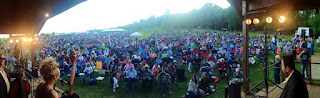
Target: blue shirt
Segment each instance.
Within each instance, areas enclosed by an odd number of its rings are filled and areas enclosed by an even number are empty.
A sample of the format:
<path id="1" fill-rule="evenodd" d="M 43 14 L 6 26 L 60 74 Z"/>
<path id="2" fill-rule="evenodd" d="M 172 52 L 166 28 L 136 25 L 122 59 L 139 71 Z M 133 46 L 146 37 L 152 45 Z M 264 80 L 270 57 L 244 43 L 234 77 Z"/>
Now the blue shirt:
<path id="1" fill-rule="evenodd" d="M 159 60 L 157 57 L 156 62 L 160 64 L 162 63 L 162 59 L 160 58 Z"/>
<path id="2" fill-rule="evenodd" d="M 136 78 L 137 74 L 136 70 L 132 69 L 134 70 L 128 70 L 127 73 L 127 77 L 130 78 Z"/>

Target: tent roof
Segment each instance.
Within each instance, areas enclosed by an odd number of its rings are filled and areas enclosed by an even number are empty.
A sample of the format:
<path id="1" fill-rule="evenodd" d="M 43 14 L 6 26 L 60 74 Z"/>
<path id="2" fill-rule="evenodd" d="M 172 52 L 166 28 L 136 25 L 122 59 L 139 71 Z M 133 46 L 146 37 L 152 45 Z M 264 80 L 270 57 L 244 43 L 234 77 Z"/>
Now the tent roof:
<path id="1" fill-rule="evenodd" d="M 138 32 L 133 32 L 135 33 L 130 34 L 130 36 L 142 36 L 142 34 Z"/>
<path id="2" fill-rule="evenodd" d="M 249 12 L 265 10 L 266 12 L 274 14 L 280 14 L 284 12 L 289 12 L 302 10 L 315 9 L 320 9 L 320 0 L 245 0 L 247 3 L 247 11 Z M 237 12 L 239 16 L 242 20 L 242 1 L 244 0 L 227 0 L 229 3 L 237 9 Z M 250 18 L 250 15 L 249 16 Z"/>
<path id="3" fill-rule="evenodd" d="M 39 32 L 46 21 L 47 19 L 55 16 L 71 8 L 76 5 L 85 1 L 87 0 L 1 0 L 0 3 L 0 34 L 35 34 L 39 33 Z M 49 13 L 49 17 L 45 17 L 45 13 Z"/>

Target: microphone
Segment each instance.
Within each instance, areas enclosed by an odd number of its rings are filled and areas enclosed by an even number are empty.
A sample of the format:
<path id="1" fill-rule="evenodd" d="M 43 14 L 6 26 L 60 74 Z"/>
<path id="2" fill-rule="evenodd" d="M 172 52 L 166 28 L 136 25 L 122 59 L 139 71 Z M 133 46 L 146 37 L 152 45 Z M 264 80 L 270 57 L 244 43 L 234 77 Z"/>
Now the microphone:
<path id="1" fill-rule="evenodd" d="M 58 79 L 61 81 L 62 85 L 64 84 L 62 83 L 69 84 L 66 80 L 63 80 L 63 79 L 59 77 Z"/>

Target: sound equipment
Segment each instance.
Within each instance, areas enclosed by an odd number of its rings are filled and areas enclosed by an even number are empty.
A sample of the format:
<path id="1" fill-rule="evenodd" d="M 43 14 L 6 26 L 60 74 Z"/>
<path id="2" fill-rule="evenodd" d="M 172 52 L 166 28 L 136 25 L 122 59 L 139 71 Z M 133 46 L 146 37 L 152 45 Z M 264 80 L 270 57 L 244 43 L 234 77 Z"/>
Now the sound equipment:
<path id="1" fill-rule="evenodd" d="M 226 87 L 225 92 L 225 98 L 241 98 L 241 84 L 239 83 L 231 83 Z"/>
<path id="2" fill-rule="evenodd" d="M 185 69 L 178 69 L 176 70 L 177 74 L 177 81 L 180 82 L 185 82 L 186 81 L 185 74 Z"/>

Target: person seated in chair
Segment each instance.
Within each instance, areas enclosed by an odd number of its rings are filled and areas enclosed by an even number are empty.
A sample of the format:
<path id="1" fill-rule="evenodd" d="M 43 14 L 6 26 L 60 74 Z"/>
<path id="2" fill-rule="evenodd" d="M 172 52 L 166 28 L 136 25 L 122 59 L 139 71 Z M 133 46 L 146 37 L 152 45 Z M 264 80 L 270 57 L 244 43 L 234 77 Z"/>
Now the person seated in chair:
<path id="1" fill-rule="evenodd" d="M 92 68 L 90 63 L 87 63 L 85 69 L 82 71 L 84 72 L 83 79 L 83 86 L 86 82 L 87 77 L 88 77 L 92 78 L 93 76 L 93 68 Z"/>
<path id="2" fill-rule="evenodd" d="M 120 65 L 115 72 L 113 74 L 111 78 L 112 78 L 112 82 L 111 82 L 113 86 L 111 87 L 113 87 L 113 91 L 116 92 L 116 88 L 118 88 L 119 87 L 118 82 L 122 77 L 122 73 Z"/>
<path id="3" fill-rule="evenodd" d="M 174 81 L 175 83 L 176 77 L 176 70 L 175 65 L 171 62 L 169 65 L 168 70 L 169 75 L 170 74 L 172 81 Z"/>
<path id="4" fill-rule="evenodd" d="M 127 83 L 126 83 L 125 87 L 128 87 L 129 89 L 129 93 L 132 93 L 132 85 L 136 80 L 137 76 L 137 72 L 134 68 L 134 66 L 131 66 L 129 70 L 128 70 L 126 74 L 128 79 Z"/>
<path id="5" fill-rule="evenodd" d="M 152 87 L 152 73 L 150 69 L 149 71 L 149 65 L 147 64 L 143 67 L 145 68 L 142 72 L 142 78 L 141 76 L 142 80 L 142 84 L 145 91 L 146 92 L 151 93 Z"/>
<path id="6" fill-rule="evenodd" d="M 242 70 L 241 72 L 239 68 L 236 68 L 235 72 L 233 74 L 233 79 L 231 80 L 234 80 L 236 82 L 242 83 L 243 77 L 243 75 Z"/>
<path id="7" fill-rule="evenodd" d="M 202 75 L 204 72 L 207 72 L 210 78 L 212 75 L 212 71 L 213 71 L 209 63 L 208 64 L 206 60 L 205 59 L 203 64 L 201 64 L 201 67 L 199 71 Z"/>
<path id="8" fill-rule="evenodd" d="M 221 77 L 225 77 L 225 74 L 227 70 L 228 66 L 226 62 L 225 63 L 224 59 L 221 59 L 219 63 L 218 62 L 217 67 Z"/>

